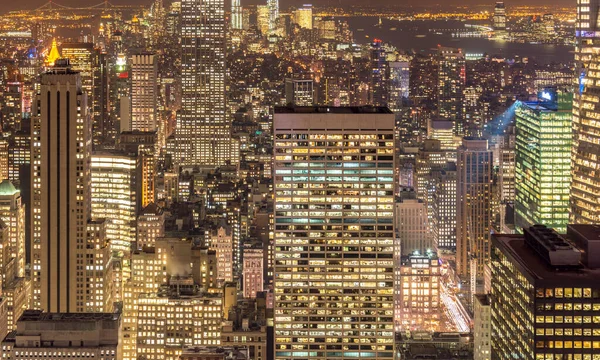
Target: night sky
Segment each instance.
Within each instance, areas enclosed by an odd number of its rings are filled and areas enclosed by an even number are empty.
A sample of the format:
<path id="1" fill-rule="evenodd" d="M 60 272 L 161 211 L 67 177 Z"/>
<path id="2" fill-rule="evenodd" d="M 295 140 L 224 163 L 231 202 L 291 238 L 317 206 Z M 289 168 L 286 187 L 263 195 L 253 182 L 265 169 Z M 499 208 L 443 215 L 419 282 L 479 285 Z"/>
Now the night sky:
<path id="1" fill-rule="evenodd" d="M 433 0 L 415 0 L 411 1 L 403 0 L 370 0 L 369 4 L 403 4 L 410 5 L 411 2 L 421 5 L 433 5 L 441 3 L 447 4 L 470 5 L 493 4 L 496 0 L 481 1 L 483 0 L 451 0 L 447 1 Z M 11 10 L 36 8 L 45 4 L 48 0 L 0 0 L 0 14 Z M 290 6 L 295 5 L 300 5 L 304 3 L 311 3 L 318 6 L 320 4 L 333 5 L 337 4 L 350 6 L 353 4 L 365 4 L 364 0 L 280 0 L 280 7 L 285 9 Z M 546 4 L 572 5 L 575 9 L 575 0 L 569 0 L 504 0 L 507 6 L 521 4 L 533 4 L 537 5 Z M 105 0 L 52 0 L 63 5 L 70 6 L 95 5 Z M 152 0 L 108 0 L 114 4 L 135 4 L 137 5 L 150 4 Z M 266 3 L 266 0 L 242 0 L 242 5 L 249 4 Z M 162 0 L 166 3 L 170 3 L 170 0 Z"/>

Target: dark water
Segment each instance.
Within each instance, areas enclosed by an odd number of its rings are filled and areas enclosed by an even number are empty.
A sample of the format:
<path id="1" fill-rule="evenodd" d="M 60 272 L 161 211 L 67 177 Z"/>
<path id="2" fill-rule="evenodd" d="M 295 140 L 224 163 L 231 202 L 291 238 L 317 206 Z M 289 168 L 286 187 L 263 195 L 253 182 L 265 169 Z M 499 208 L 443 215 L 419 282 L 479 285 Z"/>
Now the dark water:
<path id="1" fill-rule="evenodd" d="M 437 34 L 429 29 L 464 29 L 466 23 L 474 24 L 476 22 L 463 22 L 455 20 L 447 20 L 401 21 L 382 19 L 382 26 L 376 26 L 378 22 L 378 17 L 351 17 L 346 18 L 357 42 L 362 43 L 370 42 L 374 38 L 378 38 L 393 45 L 401 50 L 412 50 L 416 52 L 428 53 L 435 50 L 438 45 L 461 48 L 466 53 L 485 53 L 491 55 L 497 55 L 510 59 L 516 56 L 533 58 L 542 63 L 558 62 L 565 63 L 573 61 L 573 46 L 562 45 L 528 44 L 491 40 L 484 38 L 453 38 L 450 31 L 444 31 L 442 35 Z M 365 31 L 357 31 L 362 28 Z"/>

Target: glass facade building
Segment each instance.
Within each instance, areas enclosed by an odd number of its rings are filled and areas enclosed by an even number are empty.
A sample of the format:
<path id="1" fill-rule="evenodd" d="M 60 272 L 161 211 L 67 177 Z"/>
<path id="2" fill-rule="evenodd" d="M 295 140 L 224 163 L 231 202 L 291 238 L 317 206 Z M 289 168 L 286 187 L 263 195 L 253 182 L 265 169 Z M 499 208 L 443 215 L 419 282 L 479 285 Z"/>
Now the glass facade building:
<path id="1" fill-rule="evenodd" d="M 572 95 L 567 93 L 555 93 L 551 91 L 543 91 L 553 100 L 545 101 L 519 103 L 516 109 L 516 157 L 515 174 L 516 178 L 515 187 L 515 224 L 518 230 L 536 224 L 543 224 L 554 229 L 560 233 L 566 232 L 566 226 L 569 220 L 569 199 L 572 133 Z"/>
<path id="2" fill-rule="evenodd" d="M 347 358 L 394 359 L 394 301 L 393 297 L 394 267 L 394 114 L 386 108 L 357 107 L 345 108 L 323 107 L 276 108 L 274 120 L 275 148 L 274 185 L 275 191 L 274 288 L 275 296 L 274 315 L 275 359 L 338 359 Z"/>

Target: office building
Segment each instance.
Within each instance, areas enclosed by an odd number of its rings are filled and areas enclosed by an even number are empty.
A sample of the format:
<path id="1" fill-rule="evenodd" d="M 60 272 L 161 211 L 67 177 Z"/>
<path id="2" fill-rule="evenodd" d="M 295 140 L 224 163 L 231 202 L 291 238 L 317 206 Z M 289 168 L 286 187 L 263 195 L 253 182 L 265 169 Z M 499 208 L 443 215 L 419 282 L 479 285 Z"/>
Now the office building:
<path id="1" fill-rule="evenodd" d="M 387 106 L 389 94 L 389 66 L 386 57 L 386 51 L 381 40 L 375 38 L 371 44 L 370 55 L 370 95 L 369 104 L 376 106 Z"/>
<path id="2" fill-rule="evenodd" d="M 144 358 L 153 356 L 167 360 L 178 360 L 185 347 L 210 346 L 219 347 L 221 340 L 222 308 L 223 303 L 221 294 L 203 294 L 193 289 L 193 282 L 185 281 L 190 279 L 171 280 L 170 288 L 161 294 L 140 294 L 138 299 L 137 326 L 137 356 Z"/>
<path id="3" fill-rule="evenodd" d="M 131 98 L 130 105 L 130 127 L 126 130 L 131 131 L 159 131 L 158 108 L 157 110 L 158 102 L 157 100 L 158 96 L 157 81 L 158 63 L 156 54 L 135 54 L 131 56 L 131 89 L 130 94 Z"/>
<path id="4" fill-rule="evenodd" d="M 20 187 L 29 182 L 28 177 L 31 176 L 31 171 L 30 167 L 31 163 L 31 134 L 29 130 L 25 131 L 20 131 L 13 134 L 10 139 L 8 147 L 8 178 L 15 186 Z"/>
<path id="5" fill-rule="evenodd" d="M 108 129 L 107 122 L 108 100 L 108 85 L 106 57 L 99 49 L 95 48 L 94 43 L 63 43 L 60 48 L 60 52 L 63 58 L 68 59 L 73 70 L 79 72 L 81 77 L 81 84 L 83 91 L 88 95 L 88 105 L 90 109 L 90 115 L 92 119 L 92 134 L 94 145 L 100 144 Z"/>
<path id="6" fill-rule="evenodd" d="M 210 233 L 210 248 L 216 252 L 217 260 L 217 279 L 221 285 L 227 282 L 233 282 L 234 252 L 234 241 L 231 227 L 223 224 Z"/>
<path id="7" fill-rule="evenodd" d="M 263 291 L 264 277 L 264 270 L 263 248 L 248 248 L 243 250 L 243 290 L 244 298 L 256 298 L 256 294 Z"/>
<path id="8" fill-rule="evenodd" d="M 454 134 L 453 122 L 449 120 L 441 119 L 430 119 L 427 123 L 427 135 L 428 139 L 435 139 L 440 141 L 440 149 L 448 151 L 448 158 L 453 158 L 456 150 L 460 143 L 459 139 Z"/>
<path id="9" fill-rule="evenodd" d="M 302 7 L 297 9 L 293 12 L 294 22 L 296 24 L 303 29 L 313 29 L 313 12 L 312 5 L 306 4 Z"/>
<path id="10" fill-rule="evenodd" d="M 516 130 L 514 126 L 509 126 L 509 127 L 503 141 L 500 145 L 499 154 L 499 166 L 498 185 L 500 193 L 499 199 L 501 203 L 510 203 L 515 201 L 515 171 L 516 155 L 515 151 L 516 143 L 516 136 L 515 132 Z"/>
<path id="11" fill-rule="evenodd" d="M 415 159 L 414 176 L 414 182 L 417 198 L 426 204 L 428 216 L 428 221 L 429 225 L 433 225 L 433 208 L 434 204 L 432 200 L 432 180 L 431 175 L 433 171 L 441 170 L 446 166 L 448 159 L 448 152 L 441 149 L 441 144 L 440 140 L 431 139 L 427 139 L 419 149 Z"/>
<path id="12" fill-rule="evenodd" d="M 490 250 L 489 239 L 492 222 L 492 175 L 493 159 L 492 152 L 489 148 L 487 140 L 479 138 L 465 137 L 462 146 L 458 149 L 456 202 L 457 208 L 456 225 L 456 272 L 463 282 L 470 285 L 466 290 L 468 294 L 468 301 L 471 302 L 471 295 L 483 292 L 485 265 L 489 263 Z"/>
<path id="13" fill-rule="evenodd" d="M 156 239 L 164 237 L 165 227 L 165 217 L 164 210 L 155 204 L 151 203 L 143 209 L 139 215 L 136 222 L 137 228 L 137 248 L 141 249 L 145 247 L 155 247 Z"/>
<path id="14" fill-rule="evenodd" d="M 15 188 L 13 184 L 8 179 L 4 179 L 0 184 L 0 218 L 8 226 L 9 232 L 9 242 L 3 246 L 8 248 L 9 257 L 15 261 L 16 277 L 25 277 L 25 239 L 26 235 L 25 220 L 25 206 L 22 199 L 21 192 Z"/>
<path id="15" fill-rule="evenodd" d="M 598 33 L 600 26 L 595 19 L 599 17 L 599 7 L 600 3 L 596 0 L 578 0 L 575 25 L 576 35 L 575 60 L 578 83 L 574 93 L 573 110 L 573 129 L 574 133 L 572 151 L 572 180 L 570 202 L 571 206 L 570 217 L 570 222 L 580 224 L 600 224 L 600 203 L 598 199 L 600 195 L 600 178 L 594 174 L 600 166 L 600 159 L 596 156 L 600 151 L 600 143 L 594 139 L 600 130 L 600 125 L 595 121 L 600 115 L 596 109 L 599 99 L 595 94 L 600 88 L 600 73 L 594 70 L 600 67 L 600 37 Z"/>
<path id="16" fill-rule="evenodd" d="M 453 121 L 454 127 L 455 135 L 460 136 L 464 135 L 465 127 L 463 123 L 462 104 L 462 98 L 466 80 L 465 59 L 464 55 L 461 49 L 438 46 L 438 91 L 437 95 L 438 115 L 442 118 Z"/>
<path id="17" fill-rule="evenodd" d="M 473 329 L 474 343 L 474 360 L 489 360 L 492 358 L 491 349 L 491 345 L 492 341 L 491 336 L 492 332 L 491 327 L 491 307 L 489 295 L 485 294 L 475 295 L 474 302 L 474 325 Z"/>
<path id="18" fill-rule="evenodd" d="M 287 107 L 274 109 L 274 189 L 275 193 L 274 276 L 275 310 L 274 327 L 275 359 L 336 359 L 360 354 L 371 359 L 394 359 L 393 307 L 395 226 L 394 221 L 394 131 L 395 117 L 389 109 L 380 107 Z M 365 313 L 341 315 L 345 309 L 359 308 Z M 313 349 L 313 343 L 323 345 Z"/>
<path id="19" fill-rule="evenodd" d="M 454 252 L 456 249 L 456 234 L 457 220 L 456 216 L 457 210 L 457 198 L 456 194 L 457 188 L 457 174 L 456 163 L 448 162 L 444 168 L 431 171 L 429 188 L 431 193 L 431 235 L 433 239 L 433 247 L 439 251 L 447 251 Z"/>
<path id="20" fill-rule="evenodd" d="M 569 218 L 569 200 L 572 136 L 572 95 L 568 93 L 545 88 L 541 93 L 537 102 L 520 102 L 516 109 L 516 154 L 515 177 L 515 224 L 518 230 L 537 224 L 542 224 L 554 229 L 560 233 L 565 233 Z"/>
<path id="21" fill-rule="evenodd" d="M 507 27 L 506 24 L 506 10 L 504 2 L 496 2 L 494 9 L 493 22 L 493 27 L 495 31 L 505 31 Z"/>
<path id="22" fill-rule="evenodd" d="M 277 22 L 279 18 L 279 0 L 267 0 L 267 5 L 269 16 L 268 27 L 270 32 L 272 32 L 276 29 L 277 25 Z"/>
<path id="23" fill-rule="evenodd" d="M 434 252 L 416 252 L 410 255 L 402 256 L 400 263 L 400 275 L 397 280 L 401 286 L 396 289 L 395 324 L 397 331 L 413 331 L 417 330 L 434 331 L 439 331 L 442 312 L 442 306 L 440 302 L 441 280 L 441 269 L 438 257 Z"/>
<path id="24" fill-rule="evenodd" d="M 23 360 L 30 359 L 73 359 L 92 358 L 110 360 L 121 359 L 119 339 L 120 333 L 120 315 L 116 313 L 92 313 L 84 314 L 62 313 L 48 313 L 37 310 L 27 310 L 17 322 L 17 329 L 6 336 L 2 342 L 2 358 Z"/>
<path id="25" fill-rule="evenodd" d="M 177 115 L 177 125 L 175 133 L 176 148 L 173 160 L 180 165 L 222 165 L 231 159 L 232 146 L 231 135 L 231 120 L 227 112 L 226 81 L 226 24 L 224 0 L 181 0 L 181 28 L 182 98 L 181 108 Z"/>
<path id="26" fill-rule="evenodd" d="M 5 179 L 9 179 L 9 143 L 8 139 L 0 139 L 0 181 Z"/>
<path id="27" fill-rule="evenodd" d="M 269 7 L 266 5 L 257 5 L 256 12 L 257 10 L 257 25 L 260 32 L 263 36 L 267 36 L 269 33 L 270 18 L 270 14 Z"/>
<path id="28" fill-rule="evenodd" d="M 410 65 L 409 61 L 393 61 L 388 63 L 389 73 L 389 93 L 388 106 L 394 113 L 398 113 L 403 106 L 403 103 L 408 100 L 410 85 Z"/>
<path id="29" fill-rule="evenodd" d="M 0 127 L 3 131 L 10 132 L 14 132 L 21 129 L 21 122 L 23 115 L 23 82 L 13 80 L 5 83 L 3 94 L 3 106 L 1 110 L 0 109 L 2 118 Z"/>
<path id="30" fill-rule="evenodd" d="M 136 240 L 136 222 L 138 205 L 137 195 L 138 183 L 137 185 L 138 163 L 135 155 L 128 155 L 118 152 L 94 152 L 91 157 L 91 213 L 93 218 L 106 220 L 108 237 L 111 241 L 111 246 L 114 252 L 129 253 Z"/>
<path id="31" fill-rule="evenodd" d="M 91 185 L 90 166 L 91 135 L 89 125 L 91 120 L 87 105 L 87 96 L 83 91 L 80 74 L 70 69 L 66 60 L 59 60 L 54 68 L 41 76 L 41 87 L 35 100 L 32 133 L 32 175 L 31 179 L 32 195 L 31 273 L 33 284 L 33 307 L 52 312 L 83 312 L 86 308 L 84 298 L 86 275 L 83 262 L 86 261 L 87 223 L 90 218 Z"/>
<path id="32" fill-rule="evenodd" d="M 286 104 L 292 104 L 296 106 L 310 106 L 314 104 L 314 96 L 313 79 L 301 79 L 285 78 L 285 98 Z"/>
<path id="33" fill-rule="evenodd" d="M 597 245 L 599 234 L 596 226 L 582 225 L 568 225 L 567 237 L 580 240 L 587 250 L 583 255 L 573 243 L 543 224 L 524 229 L 524 235 L 512 235 L 496 234 L 492 236 L 491 289 L 490 299 L 492 324 L 491 329 L 492 359 L 513 359 L 516 353 L 520 359 L 528 360 L 556 358 L 571 359 L 592 359 L 600 351 L 600 318 L 596 315 L 599 310 L 600 287 L 597 280 L 600 275 L 597 263 L 586 264 L 585 258 L 596 259 L 600 258 Z"/>
<path id="34" fill-rule="evenodd" d="M 231 0 L 231 29 L 236 30 L 242 30 L 243 28 L 243 9 L 241 5 L 241 1 L 239 0 Z"/>
<path id="35" fill-rule="evenodd" d="M 396 238 L 400 241 L 401 255 L 408 255 L 414 253 L 415 251 L 423 253 L 428 249 L 432 248 L 432 241 L 429 231 L 428 219 L 426 206 L 424 202 L 415 198 L 404 198 L 401 196 L 396 202 Z"/>

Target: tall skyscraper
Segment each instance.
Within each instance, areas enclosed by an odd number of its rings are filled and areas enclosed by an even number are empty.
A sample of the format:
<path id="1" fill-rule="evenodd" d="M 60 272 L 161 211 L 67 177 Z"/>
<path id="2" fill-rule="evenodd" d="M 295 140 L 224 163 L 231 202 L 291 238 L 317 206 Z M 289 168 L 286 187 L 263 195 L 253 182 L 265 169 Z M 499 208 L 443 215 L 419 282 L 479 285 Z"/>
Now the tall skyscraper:
<path id="1" fill-rule="evenodd" d="M 462 109 L 462 97 L 466 79 L 465 58 L 461 49 L 445 47 L 439 46 L 438 50 L 438 111 L 440 117 L 453 121 L 455 130 L 455 135 L 464 135 L 464 129 Z"/>
<path id="2" fill-rule="evenodd" d="M 267 5 L 269 12 L 269 31 L 273 31 L 276 29 L 279 16 L 279 0 L 267 0 Z"/>
<path id="3" fill-rule="evenodd" d="M 484 267 L 489 261 L 489 240 L 492 222 L 492 208 L 491 204 L 492 192 L 492 169 L 493 165 L 492 152 L 488 147 L 487 140 L 478 138 L 464 137 L 462 146 L 458 149 L 457 176 L 457 213 L 456 217 L 457 227 L 456 259 L 457 273 L 463 281 L 470 285 L 469 296 L 483 291 Z"/>
<path id="4" fill-rule="evenodd" d="M 87 95 L 83 92 L 80 74 L 70 69 L 67 60 L 59 60 L 53 69 L 41 75 L 41 88 L 36 97 L 32 131 L 32 236 L 32 254 L 33 306 L 47 311 L 58 312 L 80 312 L 97 310 L 97 302 L 90 299 L 103 291 L 107 283 L 95 284 L 95 276 L 85 270 L 90 265 L 95 271 L 106 271 L 106 263 L 97 264 L 96 260 L 102 253 L 105 261 L 110 261 L 110 253 L 101 252 L 107 247 L 100 224 L 91 223 L 89 230 L 91 190 L 90 161 L 91 137 L 91 121 L 87 105 Z M 94 290 L 86 293 L 86 286 L 93 282 Z"/>
<path id="5" fill-rule="evenodd" d="M 431 171 L 428 188 L 431 193 L 431 223 L 430 227 L 434 245 L 437 250 L 445 250 L 456 251 L 456 227 L 457 197 L 456 199 L 457 180 L 456 163 L 452 162 L 448 162 L 444 168 Z"/>
<path id="6" fill-rule="evenodd" d="M 597 155 L 600 151 L 600 143 L 597 135 L 600 131 L 600 125 L 596 120 L 600 115 L 598 104 L 600 100 L 596 94 L 600 89 L 600 73 L 594 70 L 600 68 L 600 25 L 597 20 L 600 13 L 600 0 L 578 0 L 577 4 L 575 60 L 576 64 L 576 74 L 578 78 L 579 86 L 575 88 L 573 107 L 573 124 L 572 181 L 570 201 L 571 207 L 571 216 L 570 221 L 574 223 L 593 224 L 600 223 L 600 178 L 596 172 L 600 165 L 600 159 Z"/>
<path id="7" fill-rule="evenodd" d="M 384 47 L 382 41 L 375 38 L 371 45 L 370 54 L 370 104 L 376 106 L 387 106 L 388 102 L 389 80 L 388 70 L 389 71 L 388 63 L 386 59 L 386 52 Z"/>
<path id="8" fill-rule="evenodd" d="M 388 105 L 391 110 L 397 114 L 403 106 L 403 102 L 408 100 L 410 85 L 410 72 L 409 61 L 394 61 L 389 63 L 389 94 Z"/>
<path id="9" fill-rule="evenodd" d="M 493 26 L 494 30 L 499 31 L 505 31 L 506 29 L 506 10 L 504 2 L 496 2 L 494 9 L 493 24 Z"/>
<path id="10" fill-rule="evenodd" d="M 231 28 L 234 30 L 242 30 L 243 28 L 243 8 L 242 8 L 240 0 L 231 0 Z"/>
<path id="11" fill-rule="evenodd" d="M 184 165 L 221 165 L 231 159 L 232 146 L 231 135 L 231 120 L 227 112 L 225 87 L 226 77 L 226 37 L 225 0 L 181 0 L 182 98 L 181 108 L 177 116 L 176 141 L 177 147 L 174 158 L 175 162 Z"/>
<path id="12" fill-rule="evenodd" d="M 131 101 L 130 120 L 131 122 L 129 130 L 150 131 L 157 131 L 159 127 L 158 119 L 157 84 L 157 79 L 158 65 L 156 56 L 153 54 L 136 54 L 131 56 Z"/>
<path id="13" fill-rule="evenodd" d="M 539 101 L 533 102 L 520 102 L 516 108 L 516 131 L 515 224 L 519 230 L 537 224 L 543 224 L 561 233 L 565 233 L 569 218 L 569 198 L 572 138 L 572 94 L 552 89 L 547 89 L 540 92 Z"/>
<path id="14" fill-rule="evenodd" d="M 313 12 L 312 5 L 308 4 L 294 11 L 294 21 L 300 28 L 307 29 L 313 29 Z"/>
<path id="15" fill-rule="evenodd" d="M 274 118 L 274 175 L 275 201 L 274 280 L 275 302 L 274 336 L 276 359 L 336 359 L 361 353 L 363 357 L 373 359 L 394 359 L 393 309 L 394 265 L 394 191 L 395 187 L 394 164 L 394 115 L 389 109 L 380 107 L 300 107 L 296 108 L 276 108 Z M 361 308 L 361 314 L 346 311 L 353 308 Z"/>
<path id="16" fill-rule="evenodd" d="M 425 203 L 421 200 L 416 199 L 416 194 L 411 188 L 409 196 L 405 195 L 406 191 L 402 191 L 400 197 L 395 204 L 396 208 L 396 230 L 397 238 L 400 242 L 401 250 L 401 255 L 410 255 L 416 251 L 419 253 L 425 253 L 427 249 L 431 249 L 432 245 L 428 222 L 427 209 Z"/>
<path id="17" fill-rule="evenodd" d="M 600 348 L 600 318 L 596 315 L 599 308 L 600 287 L 598 282 L 600 254 L 596 243 L 599 236 L 597 226 L 585 225 L 569 225 L 566 238 L 541 224 L 525 229 L 524 235 L 493 234 L 492 239 L 491 274 L 491 331 L 492 359 L 508 359 L 517 357 L 524 360 L 545 359 L 592 359 L 597 356 Z"/>

